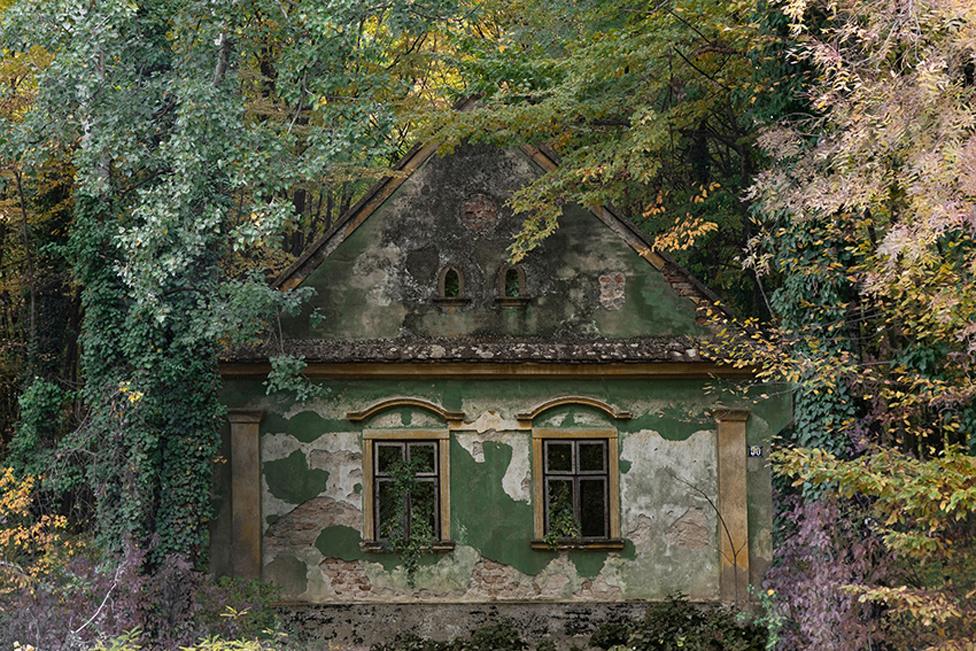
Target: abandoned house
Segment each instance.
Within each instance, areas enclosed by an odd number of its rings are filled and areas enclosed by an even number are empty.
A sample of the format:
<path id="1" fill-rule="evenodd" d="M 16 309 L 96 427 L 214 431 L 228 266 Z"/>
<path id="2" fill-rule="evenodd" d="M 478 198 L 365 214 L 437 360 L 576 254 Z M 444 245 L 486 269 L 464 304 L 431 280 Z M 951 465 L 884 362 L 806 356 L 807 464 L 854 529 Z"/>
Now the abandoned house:
<path id="1" fill-rule="evenodd" d="M 715 297 L 669 257 L 653 252 L 635 227 L 606 208 L 565 207 L 558 230 L 517 265 L 509 265 L 506 250 L 522 223 L 506 204 L 513 191 L 557 163 L 547 150 L 467 145 L 444 157 L 432 146 L 419 147 L 402 161 L 399 174 L 380 183 L 280 278 L 279 289 L 315 288 L 303 315 L 284 323 L 284 341 L 229 353 L 223 364 L 227 462 L 218 469 L 219 516 L 212 529 L 212 564 L 217 572 L 262 578 L 280 586 L 282 599 L 339 628 L 339 619 L 354 627 L 357 611 L 424 634 L 468 625 L 476 613 L 531 613 L 553 621 L 595 609 L 645 602 L 679 592 L 700 601 L 733 601 L 760 580 L 771 558 L 771 491 L 766 446 L 791 418 L 789 393 L 757 385 L 747 372 L 706 361 L 695 343 L 707 332 L 696 317 L 696 305 Z M 283 394 L 265 395 L 269 358 L 280 349 L 305 357 L 307 375 L 321 391 L 303 403 Z M 422 553 L 404 551 L 404 540 L 424 543 Z M 451 617 L 431 618 L 429 613 L 454 608 Z"/>

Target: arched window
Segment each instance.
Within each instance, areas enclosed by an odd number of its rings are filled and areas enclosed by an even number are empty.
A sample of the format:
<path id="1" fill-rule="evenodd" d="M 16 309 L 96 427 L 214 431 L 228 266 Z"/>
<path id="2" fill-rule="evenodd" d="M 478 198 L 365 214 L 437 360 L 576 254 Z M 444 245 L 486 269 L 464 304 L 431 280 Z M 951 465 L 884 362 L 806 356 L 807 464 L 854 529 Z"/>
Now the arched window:
<path id="1" fill-rule="evenodd" d="M 464 290 L 464 279 L 463 274 L 460 269 L 452 265 L 441 268 L 438 278 L 438 297 L 442 299 L 462 299 Z"/>
<path id="2" fill-rule="evenodd" d="M 499 270 L 497 282 L 498 282 L 497 293 L 498 299 L 501 303 L 515 305 L 523 303 L 528 300 L 528 296 L 526 288 L 526 277 L 524 269 L 521 265 L 504 265 Z"/>

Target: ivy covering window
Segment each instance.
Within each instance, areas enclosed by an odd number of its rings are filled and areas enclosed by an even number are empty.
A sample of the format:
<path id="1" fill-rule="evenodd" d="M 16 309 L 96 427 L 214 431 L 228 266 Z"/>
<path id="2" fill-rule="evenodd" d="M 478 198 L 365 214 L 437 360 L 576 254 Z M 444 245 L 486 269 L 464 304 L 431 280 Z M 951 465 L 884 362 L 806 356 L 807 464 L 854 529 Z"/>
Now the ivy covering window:
<path id="1" fill-rule="evenodd" d="M 438 441 L 374 441 L 374 524 L 377 541 L 386 541 L 401 533 L 409 538 L 421 538 L 440 539 L 440 479 Z"/>
<path id="2" fill-rule="evenodd" d="M 609 481 L 608 440 L 588 440 L 545 440 L 544 445 L 545 528 L 546 538 L 592 540 L 609 538 Z"/>

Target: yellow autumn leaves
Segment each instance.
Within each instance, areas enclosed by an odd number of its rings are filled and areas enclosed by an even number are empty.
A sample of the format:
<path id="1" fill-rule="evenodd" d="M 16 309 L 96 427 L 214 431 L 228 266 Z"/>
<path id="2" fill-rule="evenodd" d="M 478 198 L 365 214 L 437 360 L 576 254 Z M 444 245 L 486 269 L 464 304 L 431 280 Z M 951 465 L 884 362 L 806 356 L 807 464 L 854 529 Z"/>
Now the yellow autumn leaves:
<path id="1" fill-rule="evenodd" d="M 0 594 L 30 587 L 38 581 L 56 571 L 75 550 L 75 546 L 63 538 L 67 525 L 67 520 L 63 515 L 35 514 L 33 508 L 37 477 L 17 478 L 12 468 L 7 467 L 0 470 Z"/>

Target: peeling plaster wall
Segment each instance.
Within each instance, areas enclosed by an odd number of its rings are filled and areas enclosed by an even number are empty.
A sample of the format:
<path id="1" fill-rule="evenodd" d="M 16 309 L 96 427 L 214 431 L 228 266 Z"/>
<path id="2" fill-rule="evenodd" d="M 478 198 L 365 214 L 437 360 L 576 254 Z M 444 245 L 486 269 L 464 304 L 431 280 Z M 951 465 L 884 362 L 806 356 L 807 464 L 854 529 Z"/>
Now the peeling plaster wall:
<path id="1" fill-rule="evenodd" d="M 717 492 L 714 407 L 746 407 L 752 410 L 747 433 L 750 444 L 764 443 L 787 424 L 790 403 L 784 398 L 745 403 L 732 385 L 691 380 L 607 380 L 383 380 L 324 381 L 325 398 L 297 406 L 283 396 L 266 397 L 259 381 L 230 381 L 225 388 L 225 402 L 231 407 L 265 410 L 261 433 L 264 545 L 264 578 L 281 585 L 284 599 L 318 603 L 368 603 L 523 601 L 603 602 L 661 598 L 677 590 L 702 601 L 718 598 L 718 521 L 700 490 L 714 499 Z M 453 551 L 425 557 L 411 589 L 395 555 L 362 551 L 362 433 L 364 428 L 447 429 L 438 417 L 422 411 L 398 408 L 376 415 L 364 423 L 349 423 L 344 415 L 394 394 L 421 397 L 466 414 L 464 426 L 450 436 Z M 603 413 L 579 406 L 554 409 L 536 421 L 537 426 L 563 428 L 616 427 L 620 438 L 621 531 L 626 543 L 621 552 L 580 551 L 558 552 L 532 550 L 531 431 L 517 429 L 516 413 L 554 396 L 571 394 L 594 396 L 635 414 L 631 421 L 610 422 Z M 770 555 L 771 506 L 766 458 L 749 459 L 750 533 L 754 562 L 763 571 Z"/>
<path id="2" fill-rule="evenodd" d="M 617 235 L 585 209 L 570 206 L 564 212 L 558 230 L 522 261 L 530 303 L 517 307 L 498 307 L 499 271 L 508 258 L 507 250 L 524 217 L 514 214 L 507 205 L 512 193 L 541 172 L 521 151 L 474 145 L 461 147 L 450 157 L 433 157 L 421 166 L 303 282 L 303 286 L 315 288 L 316 294 L 300 317 L 284 325 L 288 336 L 350 339 L 436 336 L 441 337 L 499 335 L 579 338 L 589 336 L 620 337 L 697 334 L 693 304 L 675 292 L 662 275 L 641 258 Z M 463 271 L 465 304 L 445 306 L 436 303 L 438 271 L 449 264 Z M 493 206 L 487 218 L 474 222 L 466 218 L 465 208 L 474 197 Z M 308 328 L 308 316 L 315 309 L 327 318 Z"/>

